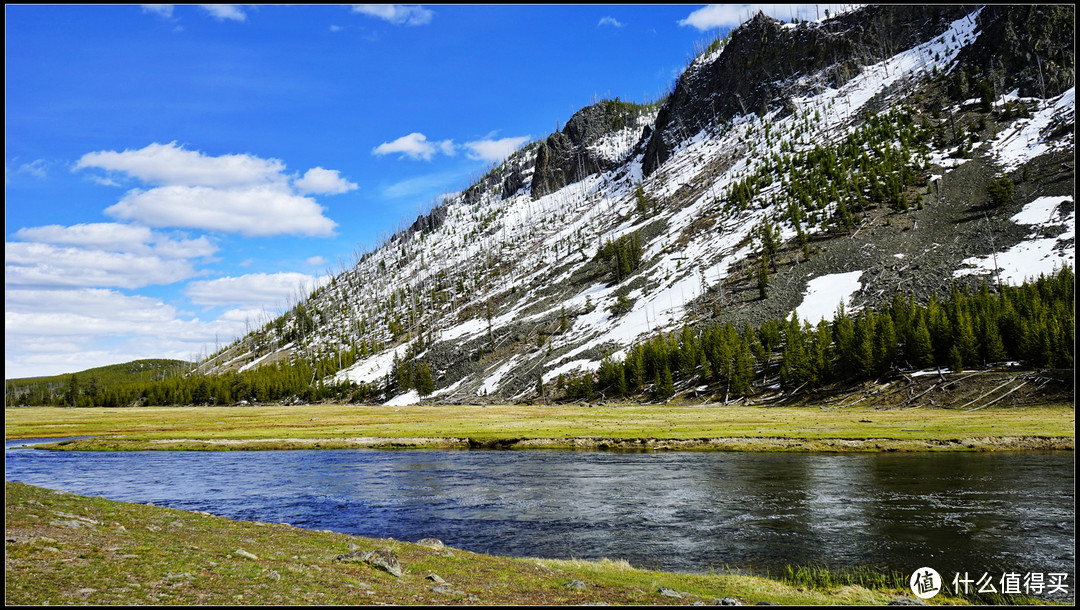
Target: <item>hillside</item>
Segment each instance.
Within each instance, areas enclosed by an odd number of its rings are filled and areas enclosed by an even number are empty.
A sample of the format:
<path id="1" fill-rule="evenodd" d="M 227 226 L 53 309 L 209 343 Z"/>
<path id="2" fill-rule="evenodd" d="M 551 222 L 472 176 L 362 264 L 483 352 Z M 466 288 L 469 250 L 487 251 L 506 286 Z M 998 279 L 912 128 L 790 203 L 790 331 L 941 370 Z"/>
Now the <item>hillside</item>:
<path id="1" fill-rule="evenodd" d="M 362 388 L 351 396 L 367 401 L 460 403 L 521 401 L 564 393 L 563 382 L 600 371 L 606 358 L 625 359 L 634 347 L 662 334 L 725 324 L 740 329 L 798 315 L 812 325 L 833 315 L 842 301 L 849 315 L 889 306 L 900 293 L 920 306 L 950 295 L 954 288 L 1000 290 L 1074 264 L 1074 14 L 1072 6 L 868 6 L 827 20 L 789 24 L 759 14 L 693 60 L 665 99 L 649 106 L 609 99 L 580 110 L 556 133 L 525 146 L 464 191 L 453 196 L 369 253 L 280 318 L 240 339 L 199 366 L 199 372 L 243 372 L 274 363 L 311 362 L 304 375 L 329 386 Z M 779 381 L 772 366 L 777 343 L 756 360 L 759 391 Z M 1072 344 L 1071 320 L 1067 329 L 1059 325 L 1052 341 Z M 688 379 L 675 390 L 690 391 L 697 383 Z"/>
<path id="2" fill-rule="evenodd" d="M 72 396 L 86 399 L 78 406 L 87 406 L 101 403 L 99 396 L 119 386 L 157 381 L 182 375 L 194 367 L 193 363 L 177 360 L 149 359 L 93 368 L 69 374 L 43 377 L 9 379 L 5 381 L 5 405 L 32 404 L 49 404 L 55 399 L 61 400 L 70 405 Z"/>

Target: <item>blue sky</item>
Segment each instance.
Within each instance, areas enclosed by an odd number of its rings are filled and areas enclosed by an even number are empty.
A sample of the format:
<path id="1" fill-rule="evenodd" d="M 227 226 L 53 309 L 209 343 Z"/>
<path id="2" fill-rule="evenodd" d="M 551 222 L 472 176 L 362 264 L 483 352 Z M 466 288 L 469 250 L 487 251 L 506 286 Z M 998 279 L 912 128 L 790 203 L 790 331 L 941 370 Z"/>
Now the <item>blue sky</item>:
<path id="1" fill-rule="evenodd" d="M 780 18 L 815 18 L 815 6 L 769 5 L 330 6 L 226 5 L 67 6 L 9 5 L 5 7 L 5 365 L 7 378 L 58 374 L 141 358 L 195 359 L 266 321 L 327 275 L 352 265 L 355 257 L 432 206 L 438 197 L 463 189 L 517 147 L 550 134 L 578 109 L 600 98 L 653 101 L 667 92 L 696 49 L 761 9 Z"/>

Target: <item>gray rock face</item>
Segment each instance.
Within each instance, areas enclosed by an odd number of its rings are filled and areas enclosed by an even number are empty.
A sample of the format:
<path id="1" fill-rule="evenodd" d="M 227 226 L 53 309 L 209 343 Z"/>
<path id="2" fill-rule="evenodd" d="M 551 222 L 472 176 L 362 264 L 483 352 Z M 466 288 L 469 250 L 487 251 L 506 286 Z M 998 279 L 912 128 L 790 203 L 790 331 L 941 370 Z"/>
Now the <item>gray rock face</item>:
<path id="1" fill-rule="evenodd" d="M 641 109 L 635 105 L 615 100 L 606 100 L 582 109 L 575 113 L 562 130 L 551 135 L 538 146 L 535 158 L 531 194 L 534 199 L 550 193 L 593 174 L 611 169 L 615 163 L 589 151 L 588 146 L 603 136 L 629 126 Z"/>
<path id="2" fill-rule="evenodd" d="M 866 7 L 824 22 L 802 24 L 794 28 L 786 28 L 783 23 L 760 12 L 733 32 L 721 56 L 711 63 L 685 71 L 659 114 L 645 153 L 642 170 L 647 176 L 669 158 L 677 143 L 691 137 L 707 125 L 720 123 L 740 114 L 765 112 L 782 106 L 789 96 L 824 86 L 839 87 L 860 72 L 860 66 L 872 63 L 943 33 L 949 23 L 972 11 L 970 6 L 891 5 Z M 826 70 L 829 82 L 800 81 L 799 77 Z"/>
<path id="3" fill-rule="evenodd" d="M 585 583 L 577 579 L 575 579 L 568 582 L 563 585 L 565 588 L 577 590 L 582 590 L 586 589 Z"/>

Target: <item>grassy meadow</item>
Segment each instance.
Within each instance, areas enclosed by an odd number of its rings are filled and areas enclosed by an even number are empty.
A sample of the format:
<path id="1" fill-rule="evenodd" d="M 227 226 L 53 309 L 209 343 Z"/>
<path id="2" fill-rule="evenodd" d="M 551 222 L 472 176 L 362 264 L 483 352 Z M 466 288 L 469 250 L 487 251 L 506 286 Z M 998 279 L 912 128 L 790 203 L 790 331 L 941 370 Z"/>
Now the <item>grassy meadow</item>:
<path id="1" fill-rule="evenodd" d="M 358 447 L 426 447 L 471 446 L 475 447 L 698 448 L 749 450 L 795 450 L 858 451 L 891 450 L 1072 448 L 1075 420 L 1073 407 L 1067 404 L 966 410 L 937 408 L 878 409 L 858 406 L 842 408 L 717 405 L 533 406 L 524 405 L 374 406 L 328 404 L 287 406 L 86 408 L 24 407 L 5 409 L 5 438 L 101 437 L 68 443 L 62 449 L 253 449 Z"/>

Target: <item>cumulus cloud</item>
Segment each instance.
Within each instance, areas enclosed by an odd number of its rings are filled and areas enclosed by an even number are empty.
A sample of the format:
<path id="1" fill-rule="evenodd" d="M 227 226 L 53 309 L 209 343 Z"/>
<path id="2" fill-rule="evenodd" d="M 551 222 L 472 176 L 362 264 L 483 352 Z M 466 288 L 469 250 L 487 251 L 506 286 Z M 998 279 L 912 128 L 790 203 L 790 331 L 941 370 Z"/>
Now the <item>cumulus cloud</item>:
<path id="1" fill-rule="evenodd" d="M 216 252 L 218 248 L 205 237 L 193 239 L 174 239 L 152 231 L 146 227 L 115 223 L 90 223 L 70 226 L 52 225 L 19 229 L 14 235 L 19 240 L 31 242 L 39 242 L 100 250 L 149 254 L 170 258 L 186 258 L 207 257 Z"/>
<path id="2" fill-rule="evenodd" d="M 226 20 L 241 21 L 246 21 L 246 15 L 239 5 L 219 4 L 205 4 L 200 6 L 216 19 L 222 21 Z"/>
<path id="3" fill-rule="evenodd" d="M 214 157 L 205 155 L 197 151 L 186 150 L 174 141 L 168 144 L 153 143 L 139 150 L 111 151 L 94 152 L 83 155 L 75 165 L 75 169 L 97 168 L 109 171 L 122 172 L 148 183 L 167 185 L 230 187 L 279 182 L 286 180 L 283 174 L 286 165 L 279 159 L 264 159 L 246 154 L 230 154 Z"/>
<path id="4" fill-rule="evenodd" d="M 679 25 L 690 26 L 702 31 L 711 29 L 738 26 L 760 12 L 782 21 L 788 21 L 793 17 L 806 20 L 812 20 L 825 17 L 826 10 L 832 16 L 849 9 L 850 5 L 825 4 L 811 5 L 789 4 L 735 4 L 731 5 L 711 5 L 695 10 L 685 19 L 678 21 Z"/>
<path id="5" fill-rule="evenodd" d="M 348 181 L 341 177 L 338 170 L 327 170 L 318 166 L 307 171 L 302 178 L 293 182 L 294 186 L 302 193 L 331 194 L 338 194 L 357 189 L 357 184 Z"/>
<path id="6" fill-rule="evenodd" d="M 310 257 L 305 260 L 305 264 L 312 266 L 323 266 L 328 262 L 326 258 L 319 255 Z"/>
<path id="7" fill-rule="evenodd" d="M 598 21 L 597 27 L 604 26 L 612 26 L 617 28 L 621 28 L 625 25 L 613 17 L 605 16 Z"/>
<path id="8" fill-rule="evenodd" d="M 238 233 L 248 236 L 268 236 L 282 234 L 297 234 L 313 236 L 332 236 L 337 223 L 322 215 L 323 209 L 312 198 L 296 195 L 287 187 L 269 185 L 244 188 L 224 189 L 193 186 L 167 186 L 146 190 L 132 189 L 118 203 L 106 208 L 105 213 L 118 219 L 135 221 L 153 227 L 178 227 Z"/>
<path id="9" fill-rule="evenodd" d="M 168 284 L 191 277 L 196 274 L 190 261 L 148 254 L 95 250 L 31 242 L 6 242 L 5 247 L 5 286 L 49 287 L 75 287 L 106 286 L 132 289 L 154 284 Z"/>
<path id="10" fill-rule="evenodd" d="M 379 156 L 398 153 L 416 160 L 422 159 L 429 162 L 437 151 L 449 155 L 454 154 L 454 147 L 451 139 L 438 142 L 429 141 L 424 134 L 415 132 L 401 137 L 391 142 L 385 142 L 374 148 L 372 154 Z"/>
<path id="11" fill-rule="evenodd" d="M 434 14 L 432 11 L 417 5 L 354 5 L 352 11 L 385 20 L 395 25 L 403 25 L 416 26 L 430 23 Z"/>
<path id="12" fill-rule="evenodd" d="M 273 274 L 257 273 L 234 277 L 226 277 L 205 281 L 195 281 L 188 284 L 185 293 L 194 304 L 209 306 L 229 305 L 252 306 L 282 306 L 291 300 L 295 302 L 299 298 L 306 298 L 314 289 L 327 283 L 331 279 L 327 276 L 315 276 L 292 272 L 282 272 Z"/>
<path id="13" fill-rule="evenodd" d="M 468 150 L 468 158 L 475 160 L 482 160 L 488 162 L 500 162 L 509 156 L 524 144 L 530 140 L 530 136 L 522 136 L 518 137 L 510 137 L 499 139 L 486 139 L 464 143 L 464 147 Z"/>
<path id="14" fill-rule="evenodd" d="M 257 310 L 229 310 L 215 320 L 183 319 L 175 308 L 155 298 L 143 296 L 129 296 L 110 289 L 86 288 L 69 290 L 11 289 L 5 291 L 5 372 L 8 378 L 69 373 L 109 364 L 147 358 L 194 359 L 195 355 L 218 341 L 229 341 L 245 332 L 251 321 L 264 321 L 266 314 Z"/>
<path id="15" fill-rule="evenodd" d="M 52 225 L 20 229 L 13 236 L 20 241 L 5 242 L 5 283 L 7 287 L 72 288 L 97 286 L 133 289 L 155 284 L 163 285 L 190 278 L 197 274 L 190 259 L 210 257 L 218 248 L 205 237 L 193 239 L 176 238 L 153 232 L 149 228 L 113 223 L 94 223 L 69 226 Z"/>
<path id="16" fill-rule="evenodd" d="M 122 173 L 156 187 L 147 190 L 135 188 L 127 192 L 119 202 L 104 211 L 114 218 L 132 221 L 156 228 L 172 227 L 232 232 L 253 236 L 291 234 L 331 236 L 337 224 L 323 215 L 323 209 L 313 198 L 301 196 L 306 193 L 339 193 L 354 189 L 356 185 L 342 178 L 336 170 L 314 168 L 290 186 L 284 163 L 277 159 L 265 159 L 246 154 L 212 156 L 186 149 L 173 142 L 168 144 L 155 143 L 138 150 L 102 151 L 85 154 L 76 164 L 75 170 L 93 168 Z"/>

